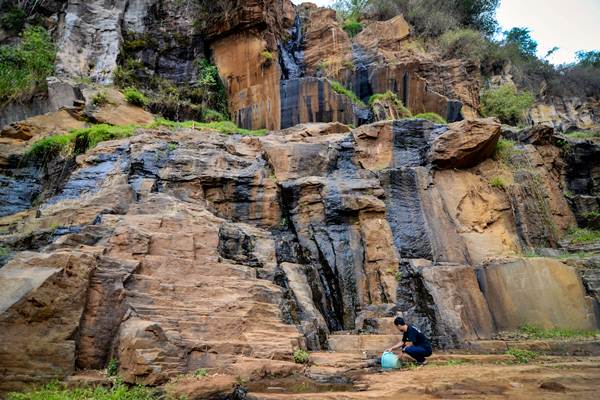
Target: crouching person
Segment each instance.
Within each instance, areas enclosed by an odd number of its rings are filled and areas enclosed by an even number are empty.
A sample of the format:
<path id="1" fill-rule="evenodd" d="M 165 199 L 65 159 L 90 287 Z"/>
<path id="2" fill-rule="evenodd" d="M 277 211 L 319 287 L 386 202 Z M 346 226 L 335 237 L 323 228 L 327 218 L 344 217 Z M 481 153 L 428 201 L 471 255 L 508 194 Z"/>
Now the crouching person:
<path id="1" fill-rule="evenodd" d="M 432 349 L 430 343 L 427 337 L 415 327 L 407 324 L 402 317 L 397 317 L 394 321 L 396 329 L 403 333 L 402 341 L 385 351 L 392 352 L 396 349 L 401 348 L 403 352 L 411 357 L 416 361 L 418 365 L 423 365 L 427 364 L 426 358 L 432 355 Z"/>

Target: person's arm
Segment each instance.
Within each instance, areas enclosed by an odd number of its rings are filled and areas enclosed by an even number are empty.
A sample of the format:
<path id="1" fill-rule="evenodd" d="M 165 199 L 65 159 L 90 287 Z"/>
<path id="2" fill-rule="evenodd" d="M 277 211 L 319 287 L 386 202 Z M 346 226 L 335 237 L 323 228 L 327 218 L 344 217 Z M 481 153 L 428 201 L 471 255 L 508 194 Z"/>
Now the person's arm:
<path id="1" fill-rule="evenodd" d="M 397 344 L 393 346 L 388 349 L 385 350 L 385 352 L 391 352 L 398 348 L 399 348 L 403 347 L 404 343 L 401 339 Z"/>

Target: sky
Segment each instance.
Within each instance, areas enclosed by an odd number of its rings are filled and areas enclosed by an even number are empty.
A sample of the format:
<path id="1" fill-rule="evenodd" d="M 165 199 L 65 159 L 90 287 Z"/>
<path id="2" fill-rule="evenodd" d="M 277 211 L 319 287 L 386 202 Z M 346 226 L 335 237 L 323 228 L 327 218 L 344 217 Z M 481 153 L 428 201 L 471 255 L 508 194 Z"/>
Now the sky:
<path id="1" fill-rule="evenodd" d="M 531 35 L 538 43 L 538 55 L 543 58 L 549 50 L 556 46 L 560 49 L 547 59 L 554 64 L 568 63 L 575 61 L 575 52 L 579 50 L 600 50 L 600 0 L 570 0 L 566 2 L 562 0 L 501 0 L 497 13 L 497 18 L 503 31 L 516 27 L 526 27 L 530 29 Z M 312 0 L 311 2 L 324 6 L 332 4 L 333 0 Z M 303 2 L 299 0 L 292 0 L 297 4 Z"/>

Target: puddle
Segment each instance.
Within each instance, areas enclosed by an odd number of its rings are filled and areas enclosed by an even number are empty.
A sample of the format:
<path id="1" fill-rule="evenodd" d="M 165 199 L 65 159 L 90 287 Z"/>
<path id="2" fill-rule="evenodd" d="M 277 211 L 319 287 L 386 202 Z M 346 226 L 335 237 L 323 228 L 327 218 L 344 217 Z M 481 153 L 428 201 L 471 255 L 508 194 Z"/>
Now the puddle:
<path id="1" fill-rule="evenodd" d="M 274 379 L 266 379 L 250 383 L 246 387 L 249 393 L 288 393 L 292 394 L 301 393 L 345 392 L 351 392 L 359 390 L 350 382 L 319 382 L 303 376 L 293 376 L 293 377 Z"/>

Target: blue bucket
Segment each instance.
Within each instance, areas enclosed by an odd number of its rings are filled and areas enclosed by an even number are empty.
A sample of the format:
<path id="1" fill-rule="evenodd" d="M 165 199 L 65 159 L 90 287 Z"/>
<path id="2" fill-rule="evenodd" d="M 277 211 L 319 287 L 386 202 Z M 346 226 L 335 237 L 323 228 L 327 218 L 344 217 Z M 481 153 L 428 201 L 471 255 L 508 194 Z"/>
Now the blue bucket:
<path id="1" fill-rule="evenodd" d="M 399 361 L 397 356 L 392 352 L 384 352 L 381 359 L 382 368 L 385 369 L 394 369 L 398 368 Z"/>

